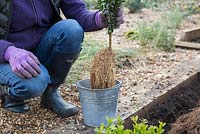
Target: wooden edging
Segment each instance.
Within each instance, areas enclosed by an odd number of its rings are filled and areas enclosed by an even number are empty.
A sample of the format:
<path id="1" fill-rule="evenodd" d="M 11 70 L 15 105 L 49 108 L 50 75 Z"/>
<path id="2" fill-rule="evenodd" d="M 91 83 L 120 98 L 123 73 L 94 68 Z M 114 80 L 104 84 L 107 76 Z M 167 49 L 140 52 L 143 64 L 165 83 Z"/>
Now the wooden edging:
<path id="1" fill-rule="evenodd" d="M 183 30 L 181 33 L 180 41 L 184 41 L 189 42 L 194 41 L 192 40 L 200 38 L 200 26 L 197 27 L 189 29 Z"/>
<path id="2" fill-rule="evenodd" d="M 200 43 L 196 43 L 183 41 L 177 41 L 175 44 L 176 48 L 177 47 L 185 48 L 192 49 L 200 50 Z"/>

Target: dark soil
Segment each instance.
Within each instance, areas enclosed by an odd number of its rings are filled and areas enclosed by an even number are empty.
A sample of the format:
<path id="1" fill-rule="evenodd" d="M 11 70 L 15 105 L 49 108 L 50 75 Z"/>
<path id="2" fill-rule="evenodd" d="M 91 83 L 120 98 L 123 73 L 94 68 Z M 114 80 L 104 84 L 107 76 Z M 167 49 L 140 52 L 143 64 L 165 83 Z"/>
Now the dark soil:
<path id="1" fill-rule="evenodd" d="M 192 112 L 189 113 L 179 117 L 177 120 L 173 125 L 172 123 L 172 128 L 170 132 L 170 134 L 200 134 L 200 107 L 196 108 L 194 108 Z"/>

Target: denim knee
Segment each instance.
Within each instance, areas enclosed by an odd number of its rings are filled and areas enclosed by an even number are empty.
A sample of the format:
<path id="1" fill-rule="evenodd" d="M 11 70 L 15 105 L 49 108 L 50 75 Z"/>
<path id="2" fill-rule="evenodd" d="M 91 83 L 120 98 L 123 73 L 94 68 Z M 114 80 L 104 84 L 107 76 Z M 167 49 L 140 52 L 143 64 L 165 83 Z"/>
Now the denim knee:
<path id="1" fill-rule="evenodd" d="M 50 82 L 50 77 L 47 70 L 42 65 L 41 68 L 41 73 L 36 77 L 30 79 L 26 79 L 15 84 L 15 86 L 11 87 L 10 92 L 11 95 L 17 99 L 22 99 L 24 100 L 40 96 L 42 95 Z"/>
<path id="2" fill-rule="evenodd" d="M 84 36 L 84 32 L 82 28 L 79 23 L 75 20 L 71 19 L 66 19 L 68 20 L 63 20 L 57 23 L 56 26 L 59 30 L 60 28 L 60 33 L 58 35 L 56 39 L 57 50 L 62 53 L 75 53 L 80 52 L 81 48 L 81 43 L 83 42 Z"/>

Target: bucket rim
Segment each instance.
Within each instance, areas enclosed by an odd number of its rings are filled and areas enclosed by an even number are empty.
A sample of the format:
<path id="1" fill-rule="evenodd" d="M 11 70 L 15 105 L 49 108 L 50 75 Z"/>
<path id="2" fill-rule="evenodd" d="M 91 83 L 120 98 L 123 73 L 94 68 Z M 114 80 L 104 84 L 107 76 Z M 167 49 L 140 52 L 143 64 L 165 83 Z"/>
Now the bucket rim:
<path id="1" fill-rule="evenodd" d="M 113 87 L 101 89 L 93 89 L 85 87 L 80 84 L 81 81 L 89 80 L 90 82 L 90 79 L 85 79 L 81 80 L 80 79 L 77 83 L 76 81 L 76 86 L 80 88 L 77 89 L 82 89 L 92 91 L 98 91 L 111 90 L 116 88 L 116 89 L 122 85 L 122 82 L 118 80 L 114 80 L 116 81 L 116 83 Z"/>

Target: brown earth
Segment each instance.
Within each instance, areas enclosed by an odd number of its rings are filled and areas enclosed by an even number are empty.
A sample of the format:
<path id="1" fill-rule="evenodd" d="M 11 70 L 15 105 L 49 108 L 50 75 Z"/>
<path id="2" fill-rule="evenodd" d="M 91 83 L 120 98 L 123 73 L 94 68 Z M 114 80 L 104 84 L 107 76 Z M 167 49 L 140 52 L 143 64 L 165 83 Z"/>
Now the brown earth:
<path id="1" fill-rule="evenodd" d="M 180 116 L 177 120 L 172 126 L 172 128 L 170 132 L 170 134 L 199 134 L 200 132 L 200 107 L 196 108 L 194 108 L 190 113 Z"/>
<path id="2" fill-rule="evenodd" d="M 135 49 L 140 49 L 135 57 L 122 59 L 117 64 L 118 67 L 116 77 L 118 80 L 122 81 L 123 85 L 120 93 L 118 105 L 118 114 L 124 118 L 128 116 L 149 103 L 161 95 L 165 93 L 181 81 L 187 79 L 192 74 L 200 70 L 200 51 L 176 48 L 177 49 L 173 52 L 153 51 L 153 50 L 142 49 L 138 42 L 126 39 L 123 34 L 128 31 L 136 27 L 137 23 L 140 23 L 145 20 L 150 22 L 155 20 L 159 17 L 160 13 L 148 9 L 144 9 L 140 12 L 133 14 L 128 14 L 127 8 L 125 11 L 125 24 L 121 26 L 121 28 L 116 30 L 113 36 L 114 47 L 123 49 L 127 49 L 135 51 Z M 5 134 L 37 133 L 42 134 L 42 133 L 63 134 L 61 133 L 70 134 L 79 134 L 88 129 L 82 122 L 82 115 L 81 110 L 77 116 L 66 118 L 60 118 L 51 112 L 45 109 L 41 109 L 39 105 L 40 98 L 29 100 L 32 107 L 28 113 L 24 114 L 18 114 L 9 112 L 1 108 L 0 111 L 0 133 Z M 70 85 L 63 84 L 61 87 L 61 93 L 65 100 L 74 103 L 81 109 L 77 88 L 74 87 L 74 84 Z M 191 28 L 200 25 L 200 15 L 194 15 L 186 18 L 183 22 L 180 29 L 177 30 L 177 39 L 178 41 L 181 30 L 187 28 Z M 86 34 L 86 39 L 93 39 L 99 42 L 107 40 L 106 30 L 102 30 L 100 31 Z M 86 78 L 90 76 L 82 76 Z"/>

